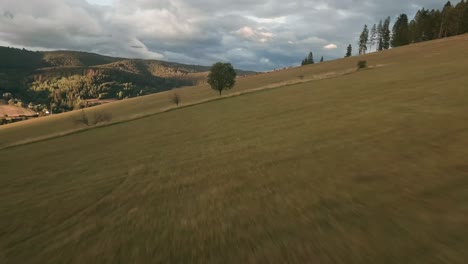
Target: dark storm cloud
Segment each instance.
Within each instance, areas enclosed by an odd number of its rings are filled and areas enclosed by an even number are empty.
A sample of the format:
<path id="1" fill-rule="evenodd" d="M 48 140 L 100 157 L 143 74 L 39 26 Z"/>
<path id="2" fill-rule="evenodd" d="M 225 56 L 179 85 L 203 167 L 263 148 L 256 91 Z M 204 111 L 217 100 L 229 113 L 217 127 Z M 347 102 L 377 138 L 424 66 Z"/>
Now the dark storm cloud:
<path id="1" fill-rule="evenodd" d="M 312 1 L 242 0 L 230 2 L 211 0 L 40 0 L 0 1 L 0 44 L 4 45 L 40 49 L 69 49 L 95 52 L 113 56 L 161 59 L 186 63 L 203 64 L 207 65 L 219 60 L 234 62 L 236 67 L 257 70 L 268 70 L 297 64 L 309 51 L 313 51 L 317 61 L 323 56 L 327 59 L 342 57 L 348 43 L 355 44 L 364 24 L 371 25 L 388 16 L 394 18 L 401 13 L 407 13 L 411 18 L 419 7 L 431 8 L 441 8 L 446 1 L 434 0 L 395 0 L 391 1 L 351 0 Z"/>
<path id="2" fill-rule="evenodd" d="M 4 11 L 3 16 L 7 18 L 12 19 L 14 18 L 14 16 L 11 12 L 7 11 Z"/>

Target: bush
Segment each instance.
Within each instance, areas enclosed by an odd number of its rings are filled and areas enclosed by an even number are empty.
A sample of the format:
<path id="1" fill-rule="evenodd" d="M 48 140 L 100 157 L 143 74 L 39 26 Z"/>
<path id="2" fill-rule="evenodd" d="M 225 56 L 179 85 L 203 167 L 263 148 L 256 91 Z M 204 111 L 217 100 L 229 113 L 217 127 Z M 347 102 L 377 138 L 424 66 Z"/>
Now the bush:
<path id="1" fill-rule="evenodd" d="M 83 108 L 78 118 L 74 120 L 74 122 L 80 125 L 90 126 L 94 126 L 100 123 L 105 122 L 110 122 L 112 119 L 112 114 L 105 112 L 99 111 L 95 112 L 92 119 L 90 119 L 84 110 Z"/>
<path id="2" fill-rule="evenodd" d="M 358 62 L 357 65 L 358 69 L 362 69 L 367 68 L 367 62 L 366 60 L 362 60 Z"/>
<path id="3" fill-rule="evenodd" d="M 174 92 L 170 97 L 170 101 L 176 105 L 177 107 L 181 101 L 181 99 L 178 93 Z"/>
<path id="4" fill-rule="evenodd" d="M 103 112 L 97 111 L 99 112 L 95 112 L 94 115 L 93 125 L 95 125 L 102 122 L 110 122 L 112 119 L 112 114 L 107 112 Z"/>
<path id="5" fill-rule="evenodd" d="M 73 120 L 76 121 L 74 122 L 81 125 L 82 124 L 88 126 L 89 126 L 89 121 L 88 117 L 85 112 L 86 111 L 82 110 L 80 115 L 77 119 Z"/>

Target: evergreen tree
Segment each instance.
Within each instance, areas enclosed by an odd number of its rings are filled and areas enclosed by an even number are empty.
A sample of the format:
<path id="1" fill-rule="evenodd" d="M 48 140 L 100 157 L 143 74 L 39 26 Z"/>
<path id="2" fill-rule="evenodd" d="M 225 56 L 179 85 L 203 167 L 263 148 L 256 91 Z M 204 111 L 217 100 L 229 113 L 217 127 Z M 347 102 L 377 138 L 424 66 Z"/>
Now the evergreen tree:
<path id="1" fill-rule="evenodd" d="M 462 13 L 461 18 L 461 29 L 460 34 L 468 33 L 468 2 L 464 2 L 464 4 L 461 13 Z"/>
<path id="2" fill-rule="evenodd" d="M 396 21 L 393 27 L 392 32 L 392 36 L 391 45 L 392 47 L 396 47 L 406 45 L 410 43 L 409 31 L 408 18 L 406 14 L 401 14 Z"/>
<path id="3" fill-rule="evenodd" d="M 383 24 L 381 19 L 377 27 L 377 49 L 378 51 L 382 51 L 383 49 Z"/>
<path id="4" fill-rule="evenodd" d="M 311 52 L 309 52 L 308 56 L 307 56 L 302 60 L 301 64 L 302 66 L 310 64 L 314 64 L 315 62 L 314 63 L 313 53 Z"/>
<path id="5" fill-rule="evenodd" d="M 418 10 L 413 20 L 410 21 L 408 25 L 408 34 L 409 42 L 418 42 L 430 40 L 468 33 L 468 4 L 466 0 L 462 0 L 454 7 L 450 1 L 445 4 L 442 10 L 428 10 L 424 8 Z M 392 45 L 398 45 L 398 40 L 393 40 Z"/>
<path id="6" fill-rule="evenodd" d="M 324 62 L 324 60 L 323 55 L 320 60 L 320 62 Z"/>
<path id="7" fill-rule="evenodd" d="M 413 20 L 409 23 L 408 27 L 408 31 L 409 39 L 410 43 L 414 43 L 416 38 L 416 24 L 414 20 Z"/>
<path id="8" fill-rule="evenodd" d="M 452 31 L 454 31 L 455 18 L 454 9 L 450 1 L 448 1 L 445 5 L 442 11 L 441 16 L 441 21 L 440 28 L 438 36 L 438 38 L 443 38 L 448 37 L 452 35 Z"/>
<path id="9" fill-rule="evenodd" d="M 465 7 L 465 3 L 464 0 L 463 0 L 455 6 L 453 11 L 453 15 L 455 16 L 454 20 L 453 29 L 453 35 L 457 35 L 465 33 L 463 29 L 463 15 Z"/>
<path id="10" fill-rule="evenodd" d="M 347 48 L 347 51 L 345 57 L 350 57 L 352 54 L 352 47 L 350 43 Z"/>
<path id="11" fill-rule="evenodd" d="M 388 19 L 385 19 L 382 30 L 382 35 L 383 49 L 389 49 L 390 47 L 391 34 L 390 29 L 390 17 L 386 18 Z"/>
<path id="12" fill-rule="evenodd" d="M 369 40 L 368 44 L 370 45 L 370 50 L 372 50 L 372 47 L 376 44 L 377 38 L 377 26 L 378 25 L 374 24 L 370 32 Z"/>
<path id="13" fill-rule="evenodd" d="M 439 29 L 441 25 L 442 21 L 442 14 L 440 10 L 436 10 L 432 9 L 428 14 L 426 26 L 427 27 L 426 32 L 427 30 L 427 39 L 430 40 L 437 39 L 438 37 Z"/>
<path id="14" fill-rule="evenodd" d="M 365 54 L 367 50 L 367 44 L 369 40 L 369 32 L 367 26 L 368 25 L 365 25 L 359 39 L 359 54 Z"/>
<path id="15" fill-rule="evenodd" d="M 424 8 L 417 12 L 415 17 L 414 19 L 415 23 L 414 32 L 414 42 L 417 42 L 424 41 L 432 39 L 432 25 L 430 24 L 433 24 L 435 15 L 431 18 L 430 13 L 429 15 L 429 10 L 425 10 Z"/>
<path id="16" fill-rule="evenodd" d="M 313 58 L 313 54 L 314 53 L 310 52 L 307 58 L 307 64 L 314 64 L 315 63 Z"/>

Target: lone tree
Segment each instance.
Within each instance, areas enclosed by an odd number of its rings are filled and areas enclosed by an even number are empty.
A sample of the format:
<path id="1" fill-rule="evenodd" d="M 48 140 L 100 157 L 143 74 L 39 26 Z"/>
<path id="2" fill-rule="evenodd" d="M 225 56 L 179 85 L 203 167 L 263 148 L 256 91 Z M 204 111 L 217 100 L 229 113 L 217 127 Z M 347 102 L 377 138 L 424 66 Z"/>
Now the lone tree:
<path id="1" fill-rule="evenodd" d="M 227 63 L 217 62 L 211 68 L 210 72 L 208 76 L 208 83 L 211 87 L 213 89 L 218 91 L 221 96 L 222 91 L 226 89 L 231 89 L 235 84 L 236 73 L 231 63 Z"/>

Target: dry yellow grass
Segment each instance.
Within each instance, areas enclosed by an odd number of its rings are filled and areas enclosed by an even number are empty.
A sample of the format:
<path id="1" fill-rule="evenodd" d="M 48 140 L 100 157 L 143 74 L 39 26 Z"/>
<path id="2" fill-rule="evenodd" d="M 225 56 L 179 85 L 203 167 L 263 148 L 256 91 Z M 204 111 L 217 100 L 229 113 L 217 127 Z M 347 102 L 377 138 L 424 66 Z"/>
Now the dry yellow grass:
<path id="1" fill-rule="evenodd" d="M 427 56 L 443 56 L 438 50 L 443 49 L 448 45 L 460 48 L 465 48 L 467 35 L 452 38 L 434 41 L 430 43 L 421 43 L 379 53 L 374 53 L 363 56 L 343 59 L 279 71 L 239 79 L 235 88 L 223 94 L 225 96 L 234 95 L 260 89 L 311 81 L 326 78 L 330 78 L 344 74 L 349 74 L 355 70 L 357 61 L 361 59 L 368 59 L 369 68 L 393 66 L 397 68 L 399 64 L 414 61 L 416 65 L 433 61 L 435 59 Z M 65 134 L 82 129 L 70 120 L 74 119 L 78 113 L 70 112 L 30 121 L 0 127 L 0 148 L 49 138 Z M 152 95 L 120 101 L 112 104 L 95 107 L 89 110 L 91 115 L 94 111 L 108 111 L 113 113 L 114 122 L 133 119 L 168 110 L 174 107 L 168 98 L 171 91 Z M 217 94 L 206 85 L 176 89 L 182 99 L 182 106 L 217 99 Z"/>
<path id="2" fill-rule="evenodd" d="M 332 72 L 338 73 L 353 68 L 359 58 L 352 58 L 239 80 L 239 85 L 226 96 L 262 87 L 273 87 L 275 83 L 299 82 L 282 87 L 249 93 L 186 107 L 158 114 L 151 114 L 171 107 L 166 93 L 109 104 L 95 109 L 109 111 L 122 120 L 142 115 L 146 117 L 21 146 L 0 150 L 0 204 L 0 263 L 352 263 L 465 263 L 468 258 L 468 177 L 468 86 L 468 55 L 466 51 L 467 35 L 455 38 L 405 47 L 365 56 L 370 65 L 383 66 L 328 78 L 301 83 L 297 76 L 303 73 L 306 79 Z M 72 113 L 0 128 L 0 138 L 19 140 L 18 133 L 30 137 L 55 128 L 76 129 L 68 119 Z M 186 104 L 217 97 L 207 88 L 180 89 Z"/>

